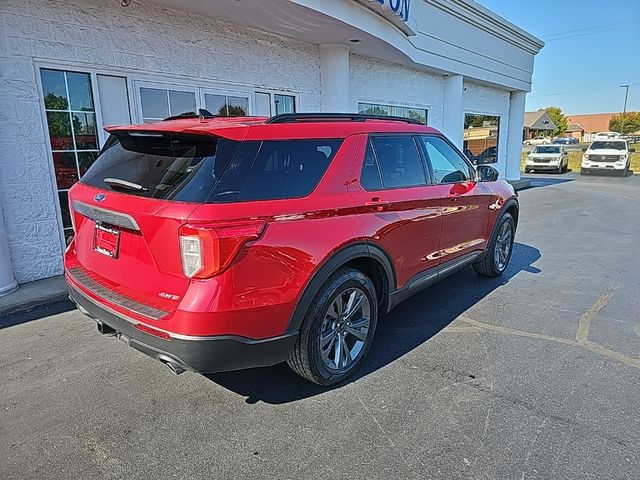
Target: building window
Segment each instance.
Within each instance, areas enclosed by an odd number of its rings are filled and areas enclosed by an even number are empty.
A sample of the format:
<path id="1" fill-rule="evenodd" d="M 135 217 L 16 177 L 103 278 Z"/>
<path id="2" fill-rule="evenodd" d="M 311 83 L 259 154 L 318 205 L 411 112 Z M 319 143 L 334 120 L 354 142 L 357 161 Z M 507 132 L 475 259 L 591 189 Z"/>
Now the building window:
<path id="1" fill-rule="evenodd" d="M 269 116 L 296 112 L 296 101 L 295 96 L 282 94 L 274 94 L 263 92 L 255 92 L 255 98 L 256 110 L 255 114 L 261 116 Z"/>
<path id="2" fill-rule="evenodd" d="M 470 114 L 466 114 L 464 126 L 464 140 L 463 147 L 465 155 L 476 165 L 494 163 L 498 162 L 499 129 L 500 121 L 500 116 Z"/>
<path id="3" fill-rule="evenodd" d="M 426 125 L 428 118 L 428 112 L 426 109 L 410 107 L 397 106 L 377 104 L 367 103 L 358 103 L 358 112 L 362 114 L 389 116 L 394 116 L 408 118 L 416 120 Z"/>
<path id="4" fill-rule="evenodd" d="M 295 97 L 288 95 L 274 94 L 274 98 L 275 112 L 276 115 L 290 113 L 295 113 Z"/>
<path id="5" fill-rule="evenodd" d="M 205 108 L 213 114 L 221 116 L 247 116 L 249 113 L 249 97 L 216 94 L 204 94 L 205 104 Z"/>
<path id="6" fill-rule="evenodd" d="M 50 143 L 65 234 L 72 232 L 71 218 L 68 209 L 68 189 L 80 179 L 97 158 L 99 148 L 96 127 L 96 121 L 90 75 L 86 73 L 48 69 L 40 69 L 42 88 Z"/>
<path id="7" fill-rule="evenodd" d="M 156 122 L 171 116 L 176 116 L 184 114 L 194 114 L 196 110 L 196 94 L 192 91 L 185 91 L 154 88 L 140 87 L 140 97 L 143 123 Z"/>

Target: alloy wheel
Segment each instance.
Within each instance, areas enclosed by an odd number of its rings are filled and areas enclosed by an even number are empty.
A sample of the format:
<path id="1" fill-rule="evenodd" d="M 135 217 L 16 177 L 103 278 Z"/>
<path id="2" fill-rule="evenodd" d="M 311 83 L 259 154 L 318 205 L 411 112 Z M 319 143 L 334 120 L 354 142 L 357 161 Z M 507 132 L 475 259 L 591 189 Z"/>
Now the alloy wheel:
<path id="1" fill-rule="evenodd" d="M 506 267 L 510 257 L 512 246 L 513 233 L 511 225 L 508 221 L 504 221 L 499 228 L 495 246 L 494 255 L 495 266 L 498 271 L 503 271 Z"/>
<path id="2" fill-rule="evenodd" d="M 371 306 L 367 295 L 360 288 L 354 287 L 343 290 L 338 294 L 329 307 L 323 321 L 320 333 L 320 351 L 323 362 L 329 370 L 337 372 L 344 372 L 357 362 L 363 351 L 369 333 L 370 325 Z"/>

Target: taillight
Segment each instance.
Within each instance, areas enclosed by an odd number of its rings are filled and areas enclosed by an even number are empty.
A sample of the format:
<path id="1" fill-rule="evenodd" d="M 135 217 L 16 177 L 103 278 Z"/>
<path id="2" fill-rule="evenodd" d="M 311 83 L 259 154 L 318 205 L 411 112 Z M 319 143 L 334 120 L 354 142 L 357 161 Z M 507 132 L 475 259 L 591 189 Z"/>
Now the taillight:
<path id="1" fill-rule="evenodd" d="M 259 239 L 266 226 L 265 221 L 243 222 L 243 223 L 206 226 L 196 225 L 186 225 L 181 227 L 179 235 L 183 272 L 187 277 L 200 279 L 209 278 L 223 271 L 234 259 L 243 245 L 249 241 Z"/>

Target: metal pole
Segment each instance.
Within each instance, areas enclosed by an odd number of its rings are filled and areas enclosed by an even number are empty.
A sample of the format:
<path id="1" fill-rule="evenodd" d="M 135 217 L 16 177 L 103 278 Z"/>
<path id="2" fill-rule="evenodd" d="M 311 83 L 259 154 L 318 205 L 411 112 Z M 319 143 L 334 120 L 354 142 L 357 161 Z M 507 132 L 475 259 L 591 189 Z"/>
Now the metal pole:
<path id="1" fill-rule="evenodd" d="M 627 103 L 628 96 L 629 86 L 627 83 L 626 85 L 622 85 L 619 87 L 624 88 L 625 88 L 625 95 L 623 111 L 623 115 L 621 124 L 620 133 L 624 135 L 624 126 L 626 113 Z"/>

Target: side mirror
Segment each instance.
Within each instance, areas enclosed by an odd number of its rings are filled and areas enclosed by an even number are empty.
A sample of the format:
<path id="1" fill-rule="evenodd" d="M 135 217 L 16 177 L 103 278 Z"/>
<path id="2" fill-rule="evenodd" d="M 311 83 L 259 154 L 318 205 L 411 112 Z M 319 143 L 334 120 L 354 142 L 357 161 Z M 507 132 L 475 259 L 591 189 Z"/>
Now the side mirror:
<path id="1" fill-rule="evenodd" d="M 585 148 L 584 146 L 582 149 L 583 152 L 586 152 L 587 150 L 586 146 Z"/>
<path id="2" fill-rule="evenodd" d="M 630 153 L 634 153 L 636 150 L 635 148 L 631 148 L 628 150 Z"/>
<path id="3" fill-rule="evenodd" d="M 497 180 L 499 176 L 499 172 L 493 167 L 488 165 L 481 165 L 477 167 L 477 181 L 482 182 L 493 182 Z"/>

